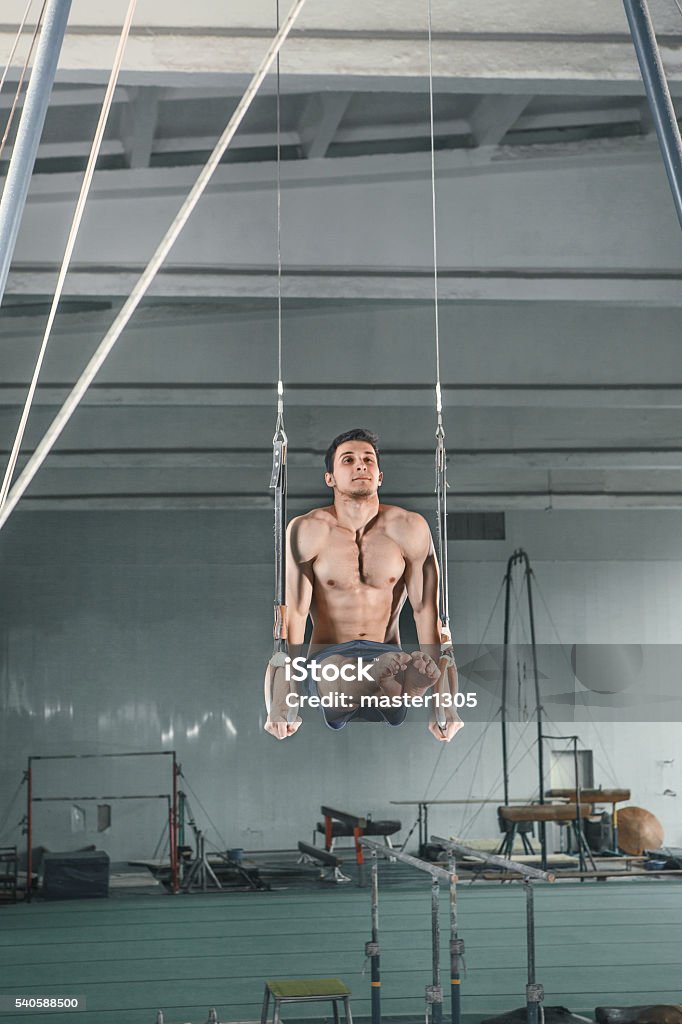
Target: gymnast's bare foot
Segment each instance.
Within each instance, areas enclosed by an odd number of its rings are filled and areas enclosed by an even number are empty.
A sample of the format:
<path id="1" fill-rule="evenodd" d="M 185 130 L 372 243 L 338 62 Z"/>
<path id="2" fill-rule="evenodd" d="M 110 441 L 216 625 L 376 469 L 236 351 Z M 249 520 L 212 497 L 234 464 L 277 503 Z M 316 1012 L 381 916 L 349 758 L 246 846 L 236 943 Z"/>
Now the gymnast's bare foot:
<path id="1" fill-rule="evenodd" d="M 402 692 L 402 677 L 403 671 L 410 662 L 410 655 L 400 651 L 392 651 L 381 655 L 372 664 L 370 673 L 382 692 L 389 696 L 400 696 Z"/>
<path id="2" fill-rule="evenodd" d="M 404 681 L 404 694 L 411 696 L 420 696 L 439 681 L 440 675 L 438 666 L 429 655 L 421 651 L 412 652 L 409 665 L 406 667 Z"/>

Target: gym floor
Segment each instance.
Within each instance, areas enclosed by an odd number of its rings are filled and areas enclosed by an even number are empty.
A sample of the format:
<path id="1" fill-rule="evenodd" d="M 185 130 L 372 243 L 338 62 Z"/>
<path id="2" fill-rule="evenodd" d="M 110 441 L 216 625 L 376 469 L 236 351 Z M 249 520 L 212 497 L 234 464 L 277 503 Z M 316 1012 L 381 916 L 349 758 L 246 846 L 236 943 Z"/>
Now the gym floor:
<path id="1" fill-rule="evenodd" d="M 364 963 L 364 943 L 370 938 L 370 891 L 353 886 L 293 885 L 267 892 L 169 896 L 159 890 L 148 896 L 115 889 L 108 900 L 16 904 L 0 912 L 0 961 L 4 965 L 0 997 L 40 994 L 86 997 L 87 1020 L 117 1024 L 154 1024 L 160 1007 L 168 1024 L 184 1021 L 202 1024 L 214 1006 L 221 1021 L 258 1021 L 265 978 L 341 977 L 353 991 L 352 1009 L 356 1018 L 369 1018 L 369 974 Z M 682 886 L 677 880 L 640 880 L 537 885 L 536 892 L 537 980 L 545 986 L 545 1002 L 592 1018 L 595 1006 L 677 1002 L 682 942 Z M 519 885 L 479 882 L 458 887 L 459 935 L 465 939 L 467 972 L 462 984 L 463 1012 L 469 1023 L 523 1005 L 525 980 L 525 902 Z M 430 983 L 430 883 L 416 879 L 400 865 L 382 864 L 380 876 L 380 938 L 382 949 L 382 1010 L 386 1016 L 421 1021 L 424 1010 L 424 987 Z M 441 921 L 444 991 L 448 990 L 448 904 L 443 891 Z M 331 1016 L 324 1005 L 290 1008 L 284 1019 Z M 37 1013 L 3 1014 L 3 1024 L 38 1021 Z M 50 1012 L 51 1024 L 73 1024 L 73 1014 Z"/>

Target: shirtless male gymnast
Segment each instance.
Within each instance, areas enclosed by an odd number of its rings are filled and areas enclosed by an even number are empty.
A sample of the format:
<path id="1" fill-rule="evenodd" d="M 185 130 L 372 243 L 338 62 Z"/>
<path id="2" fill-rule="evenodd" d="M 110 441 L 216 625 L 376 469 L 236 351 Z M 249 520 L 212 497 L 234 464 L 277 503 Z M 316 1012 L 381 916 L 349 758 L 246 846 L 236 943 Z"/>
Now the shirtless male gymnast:
<path id="1" fill-rule="evenodd" d="M 440 623 L 438 612 L 438 567 L 429 526 L 422 516 L 396 506 L 380 504 L 378 493 L 383 477 L 379 465 L 378 438 L 364 429 L 355 429 L 335 437 L 327 451 L 325 481 L 334 493 L 333 505 L 315 509 L 292 520 L 287 530 L 287 567 L 286 592 L 289 656 L 293 659 L 302 653 L 308 614 L 313 625 L 307 664 L 320 666 L 369 665 L 350 680 L 326 681 L 313 672 L 319 697 L 331 694 L 344 705 L 324 711 L 325 721 L 333 729 L 341 728 L 354 718 L 377 720 L 392 725 L 402 724 L 411 700 L 420 699 L 439 681 Z M 302 722 L 296 714 L 295 684 L 284 681 L 283 667 L 274 670 L 271 663 L 266 673 L 265 688 L 268 717 L 264 729 L 280 740 L 294 734 Z M 454 706 L 436 709 L 424 698 L 431 711 L 429 730 L 438 740 L 449 741 L 462 726 Z M 420 649 L 410 655 L 400 649 L 399 616 L 406 599 L 411 603 Z M 385 711 L 364 712 L 360 703 L 370 695 L 390 697 L 397 706 Z M 446 690 L 456 692 L 456 673 L 451 673 L 452 687 L 446 674 Z"/>

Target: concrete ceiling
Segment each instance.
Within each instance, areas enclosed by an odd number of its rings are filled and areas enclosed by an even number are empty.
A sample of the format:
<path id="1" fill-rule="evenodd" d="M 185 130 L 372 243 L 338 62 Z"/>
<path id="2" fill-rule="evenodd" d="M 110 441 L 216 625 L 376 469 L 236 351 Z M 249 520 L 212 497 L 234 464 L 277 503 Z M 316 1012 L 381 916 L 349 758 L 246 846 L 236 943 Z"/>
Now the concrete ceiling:
<path id="1" fill-rule="evenodd" d="M 452 501 L 454 509 L 675 507 L 682 505 L 682 360 L 679 341 L 682 241 L 664 176 L 620 0 L 433 1 L 436 166 L 442 350 Z M 432 502 L 434 328 L 425 3 L 310 0 L 282 54 L 281 98 L 283 295 L 287 424 L 292 444 L 292 508 L 302 508 L 321 495 L 320 455 L 335 432 L 362 422 L 383 434 L 389 498 L 426 509 Z M 24 507 L 267 507 L 276 343 L 276 95 L 271 74 L 153 289 L 22 503 Z M 35 446 L 171 220 L 266 49 L 274 25 L 274 3 L 140 1 L 89 207 L 24 445 L 26 454 Z M 75 1 L 0 322 L 0 449 L 11 447 L 126 3 Z M 682 15 L 672 0 L 650 3 L 675 97 L 682 92 Z M 9 51 L 25 0 L 4 0 L 0 30 L 0 53 Z M 8 116 L 23 57 L 21 47 L 0 100 L 0 123 Z"/>

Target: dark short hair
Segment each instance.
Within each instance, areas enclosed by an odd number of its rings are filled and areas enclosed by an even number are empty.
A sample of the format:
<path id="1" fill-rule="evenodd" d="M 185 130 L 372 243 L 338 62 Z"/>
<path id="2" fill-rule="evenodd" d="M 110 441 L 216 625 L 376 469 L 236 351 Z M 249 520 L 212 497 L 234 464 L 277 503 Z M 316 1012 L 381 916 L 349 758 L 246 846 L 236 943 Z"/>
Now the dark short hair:
<path id="1" fill-rule="evenodd" d="M 325 454 L 325 465 L 327 472 L 332 473 L 335 454 L 339 446 L 349 441 L 364 441 L 370 444 L 373 448 L 377 458 L 377 465 L 379 465 L 379 441 L 376 434 L 363 428 L 355 428 L 342 433 L 335 437 L 329 446 Z"/>

